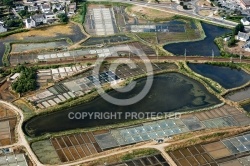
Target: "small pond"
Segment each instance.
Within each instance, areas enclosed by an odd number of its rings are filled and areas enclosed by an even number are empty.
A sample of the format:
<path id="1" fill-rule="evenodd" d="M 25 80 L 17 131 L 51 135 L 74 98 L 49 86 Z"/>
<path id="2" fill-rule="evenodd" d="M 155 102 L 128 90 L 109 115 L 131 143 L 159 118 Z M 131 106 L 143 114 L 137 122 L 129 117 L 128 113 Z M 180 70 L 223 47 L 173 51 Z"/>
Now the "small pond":
<path id="1" fill-rule="evenodd" d="M 84 103 L 74 107 L 56 112 L 46 115 L 41 115 L 28 120 L 23 127 L 27 135 L 34 136 L 38 136 L 47 133 L 56 132 L 80 128 L 95 127 L 111 124 L 121 123 L 132 119 L 124 119 L 124 113 L 129 112 L 145 113 L 146 112 L 163 112 L 184 111 L 198 109 L 214 105 L 220 103 L 220 100 L 208 92 L 206 88 L 200 83 L 184 75 L 177 73 L 168 73 L 154 76 L 154 83 L 149 92 L 141 101 L 129 106 L 119 106 L 108 103 L 103 98 L 99 97 L 92 101 L 87 103 Z M 94 112 L 123 112 L 122 118 L 112 119 L 95 119 L 88 117 L 78 120 L 71 120 L 68 116 L 70 112 L 85 112 L 89 113 Z M 125 93 L 118 92 L 114 90 L 108 93 L 112 96 L 121 99 L 126 99 L 139 93 L 145 85 L 146 79 L 142 78 L 137 80 L 137 83 L 134 89 Z"/>
<path id="2" fill-rule="evenodd" d="M 206 77 L 210 78 L 215 81 L 219 83 L 222 86 L 227 89 L 238 87 L 245 84 L 249 81 L 250 81 L 250 75 L 244 71 L 242 70 L 232 69 L 229 67 L 224 67 L 206 64 L 201 64 L 189 63 L 188 66 L 195 72 Z"/>
<path id="3" fill-rule="evenodd" d="M 164 49 L 176 55 L 184 55 L 185 50 L 186 48 L 186 55 L 189 56 L 195 55 L 204 56 L 211 56 L 212 54 L 212 50 L 214 51 L 214 55 L 217 56 L 221 55 L 217 46 L 214 42 L 214 39 L 226 33 L 230 32 L 230 30 L 225 28 L 220 27 L 213 25 L 205 23 L 201 23 L 201 24 L 206 35 L 206 38 L 203 40 L 191 42 L 183 42 L 168 44 L 164 46 Z"/>

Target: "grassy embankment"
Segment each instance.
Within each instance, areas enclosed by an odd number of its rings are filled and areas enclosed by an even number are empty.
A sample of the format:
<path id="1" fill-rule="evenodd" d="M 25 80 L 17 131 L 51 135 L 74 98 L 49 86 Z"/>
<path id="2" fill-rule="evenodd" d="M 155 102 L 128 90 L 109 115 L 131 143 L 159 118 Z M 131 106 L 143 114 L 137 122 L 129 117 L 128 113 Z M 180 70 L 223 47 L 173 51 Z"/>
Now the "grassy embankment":
<path id="1" fill-rule="evenodd" d="M 229 16 L 225 18 L 227 19 L 226 20 L 232 21 L 237 23 L 241 23 L 241 18 L 242 20 L 243 16 Z"/>
<path id="2" fill-rule="evenodd" d="M 146 156 L 155 155 L 160 153 L 159 151 L 151 148 L 142 148 L 144 149 L 139 149 L 133 150 L 129 152 L 120 153 L 115 155 L 112 155 L 108 157 L 101 158 L 97 160 L 89 162 L 87 162 L 81 165 L 81 166 L 85 166 L 103 165 L 103 163 L 109 164 L 122 162 L 133 159 Z"/>
<path id="3" fill-rule="evenodd" d="M 243 70 L 244 68 L 244 72 L 245 70 L 249 75 L 250 73 L 250 64 L 238 64 L 240 65 Z"/>
<path id="4" fill-rule="evenodd" d="M 235 63 L 229 62 L 206 62 L 206 64 L 217 66 L 226 67 L 230 67 L 228 68 L 234 69 L 241 70 L 241 66 L 238 66 L 240 65 Z"/>
<path id="5" fill-rule="evenodd" d="M 2 33 L 0 33 L 0 38 L 6 37 L 10 35 L 16 34 L 17 33 L 26 32 L 30 31 L 27 29 L 16 29 L 16 30 L 4 32 Z"/>
<path id="6" fill-rule="evenodd" d="M 73 21 L 81 24 L 81 25 L 85 22 L 85 18 L 87 11 L 88 3 L 86 2 L 81 3 L 78 7 L 80 9 L 78 9 L 76 14 L 71 18 L 72 20 Z"/>
<path id="7" fill-rule="evenodd" d="M 226 58 L 231 57 L 239 57 L 239 55 L 230 53 L 226 51 L 225 47 L 228 47 L 223 45 L 225 45 L 225 44 L 223 40 L 224 36 L 225 37 L 223 34 L 223 36 L 215 38 L 214 43 L 215 41 L 215 43 L 218 47 L 220 51 L 220 55 L 223 57 L 228 57 Z"/>
<path id="8" fill-rule="evenodd" d="M 216 96 L 221 99 L 220 93 L 224 92 L 226 90 L 218 83 L 209 78 L 203 76 L 197 73 L 196 73 L 189 68 L 187 64 L 188 63 L 181 63 L 180 61 L 179 65 L 180 69 L 181 72 L 198 81 L 204 85 L 208 90 L 208 91 Z"/>
<path id="9" fill-rule="evenodd" d="M 11 51 L 11 44 L 9 43 L 4 43 L 5 49 L 4 56 L 3 54 L 2 61 L 4 66 L 9 66 L 10 64 L 9 59 L 9 55 Z"/>

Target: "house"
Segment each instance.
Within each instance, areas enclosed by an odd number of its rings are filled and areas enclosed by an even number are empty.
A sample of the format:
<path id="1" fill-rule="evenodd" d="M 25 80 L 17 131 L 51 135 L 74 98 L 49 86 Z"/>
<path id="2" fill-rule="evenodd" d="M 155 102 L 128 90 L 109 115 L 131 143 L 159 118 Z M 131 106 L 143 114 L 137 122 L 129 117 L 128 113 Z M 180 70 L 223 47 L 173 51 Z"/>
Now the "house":
<path id="1" fill-rule="evenodd" d="M 20 73 L 17 73 L 13 74 L 10 78 L 11 81 L 15 81 L 16 79 L 20 77 Z"/>
<path id="2" fill-rule="evenodd" d="M 52 5 L 52 10 L 57 9 L 57 11 L 60 11 L 62 9 L 62 5 L 60 3 L 56 3 Z"/>
<path id="3" fill-rule="evenodd" d="M 51 9 L 49 4 L 42 4 L 41 7 L 41 11 L 44 13 L 48 13 L 52 10 Z"/>
<path id="4" fill-rule="evenodd" d="M 249 9 L 250 7 L 250 0 L 240 0 L 239 3 L 240 1 L 240 6 L 244 9 Z"/>
<path id="5" fill-rule="evenodd" d="M 32 19 L 36 22 L 36 26 L 42 24 L 46 24 L 47 22 L 46 15 L 44 14 L 37 14 L 32 16 L 31 15 L 31 19 Z"/>
<path id="6" fill-rule="evenodd" d="M 69 14 L 75 14 L 76 10 L 76 3 L 71 3 L 69 6 Z"/>
<path id="7" fill-rule="evenodd" d="M 38 11 L 38 6 L 28 6 L 28 10 L 29 12 L 33 12 Z"/>
<path id="8" fill-rule="evenodd" d="M 250 25 L 250 20 L 249 22 L 250 19 L 247 17 L 245 17 L 240 20 L 243 25 L 245 26 Z"/>
<path id="9" fill-rule="evenodd" d="M 191 2 L 193 0 L 181 0 L 178 2 Z"/>
<path id="10" fill-rule="evenodd" d="M 29 28 L 36 27 L 36 23 L 33 19 L 29 18 L 24 20 L 26 21 L 25 22 L 26 28 L 31 29 Z"/>
<path id="11" fill-rule="evenodd" d="M 4 27 L 4 25 L 0 23 L 0 33 L 5 32 L 8 30 Z"/>
<path id="12" fill-rule="evenodd" d="M 245 42 L 247 43 L 243 46 L 242 47 L 244 50 L 250 52 L 250 42 L 248 41 L 249 42 Z"/>
<path id="13" fill-rule="evenodd" d="M 249 36 L 250 38 L 249 34 L 242 32 L 238 32 L 238 34 L 236 38 L 238 40 L 247 42 L 245 41 L 249 40 Z"/>
<path id="14" fill-rule="evenodd" d="M 229 36 L 230 37 L 226 37 L 222 40 L 226 41 L 229 41 L 231 37 Z"/>
<path id="15" fill-rule="evenodd" d="M 15 10 L 17 12 L 24 10 L 25 10 L 25 6 L 20 4 L 18 5 L 16 5 Z"/>
<path id="16" fill-rule="evenodd" d="M 57 18 L 55 14 L 51 12 L 49 13 L 47 13 L 45 14 L 47 21 L 52 19 L 56 19 Z"/>
<path id="17" fill-rule="evenodd" d="M 35 14 L 37 15 L 29 16 L 31 17 L 25 20 L 26 28 L 30 28 L 35 27 L 42 24 L 46 24 L 47 23 L 47 19 L 45 14 Z"/>

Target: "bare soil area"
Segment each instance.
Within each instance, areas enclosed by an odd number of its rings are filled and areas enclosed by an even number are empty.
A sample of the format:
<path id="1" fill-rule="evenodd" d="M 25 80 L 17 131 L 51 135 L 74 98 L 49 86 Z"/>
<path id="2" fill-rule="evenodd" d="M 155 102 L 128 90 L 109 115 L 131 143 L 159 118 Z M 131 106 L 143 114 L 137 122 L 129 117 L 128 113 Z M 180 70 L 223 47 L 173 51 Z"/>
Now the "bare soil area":
<path id="1" fill-rule="evenodd" d="M 33 29 L 27 32 L 24 32 L 11 35 L 2 39 L 0 39 L 0 41 L 6 42 L 21 41 L 25 40 L 27 42 L 38 42 L 56 39 L 66 38 L 70 38 L 73 42 L 73 43 L 78 42 L 86 37 L 82 32 L 79 26 L 73 23 L 67 23 L 69 24 L 61 25 L 56 25 L 45 27 L 38 27 L 40 28 Z"/>
<path id="2" fill-rule="evenodd" d="M 7 81 L 5 82 L 1 85 L 0 86 L 0 99 L 10 102 L 14 100 L 16 97 L 16 96 L 9 91 L 9 88 L 11 84 L 11 83 Z"/>
<path id="3" fill-rule="evenodd" d="M 212 7 L 210 2 L 207 0 L 199 0 L 197 3 L 197 5 L 203 7 L 201 6 L 206 7 Z"/>
<path id="4" fill-rule="evenodd" d="M 146 18 L 144 19 L 151 20 L 164 20 L 171 19 L 174 15 L 170 13 L 160 11 L 152 9 L 139 6 L 133 6 L 129 8 L 128 11 L 138 16 L 139 17 Z"/>
<path id="5" fill-rule="evenodd" d="M 250 57 L 250 52 L 244 50 L 244 49 L 241 47 L 245 45 L 245 42 L 241 41 L 237 42 L 235 46 L 231 47 L 228 47 L 226 43 L 225 44 L 226 50 L 231 53 L 240 55 L 241 54 L 247 57 Z"/>
<path id="6" fill-rule="evenodd" d="M 62 25 L 52 26 L 47 28 L 35 29 L 27 32 L 21 33 L 19 33 L 11 35 L 11 37 L 14 37 L 18 39 L 18 40 L 22 40 L 26 38 L 27 37 L 35 36 L 44 37 L 56 37 L 58 33 L 59 34 L 63 34 L 68 35 L 73 33 L 73 31 L 71 27 L 71 24 L 66 24 L 68 25 Z"/>
<path id="7" fill-rule="evenodd" d="M 211 10 L 201 10 L 200 9 L 199 14 L 203 16 L 207 16 L 211 15 L 213 11 Z"/>

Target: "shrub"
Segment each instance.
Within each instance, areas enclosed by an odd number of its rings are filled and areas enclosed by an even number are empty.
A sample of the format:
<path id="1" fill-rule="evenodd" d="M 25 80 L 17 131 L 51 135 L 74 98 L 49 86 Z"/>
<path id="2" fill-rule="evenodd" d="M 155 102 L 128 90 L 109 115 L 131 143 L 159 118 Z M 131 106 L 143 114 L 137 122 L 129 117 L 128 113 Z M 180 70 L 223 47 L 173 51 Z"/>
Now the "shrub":
<path id="1" fill-rule="evenodd" d="M 68 21 L 68 18 L 66 14 L 65 13 L 61 13 L 59 14 L 58 15 L 59 20 L 60 18 L 60 22 L 65 23 L 69 22 Z"/>

